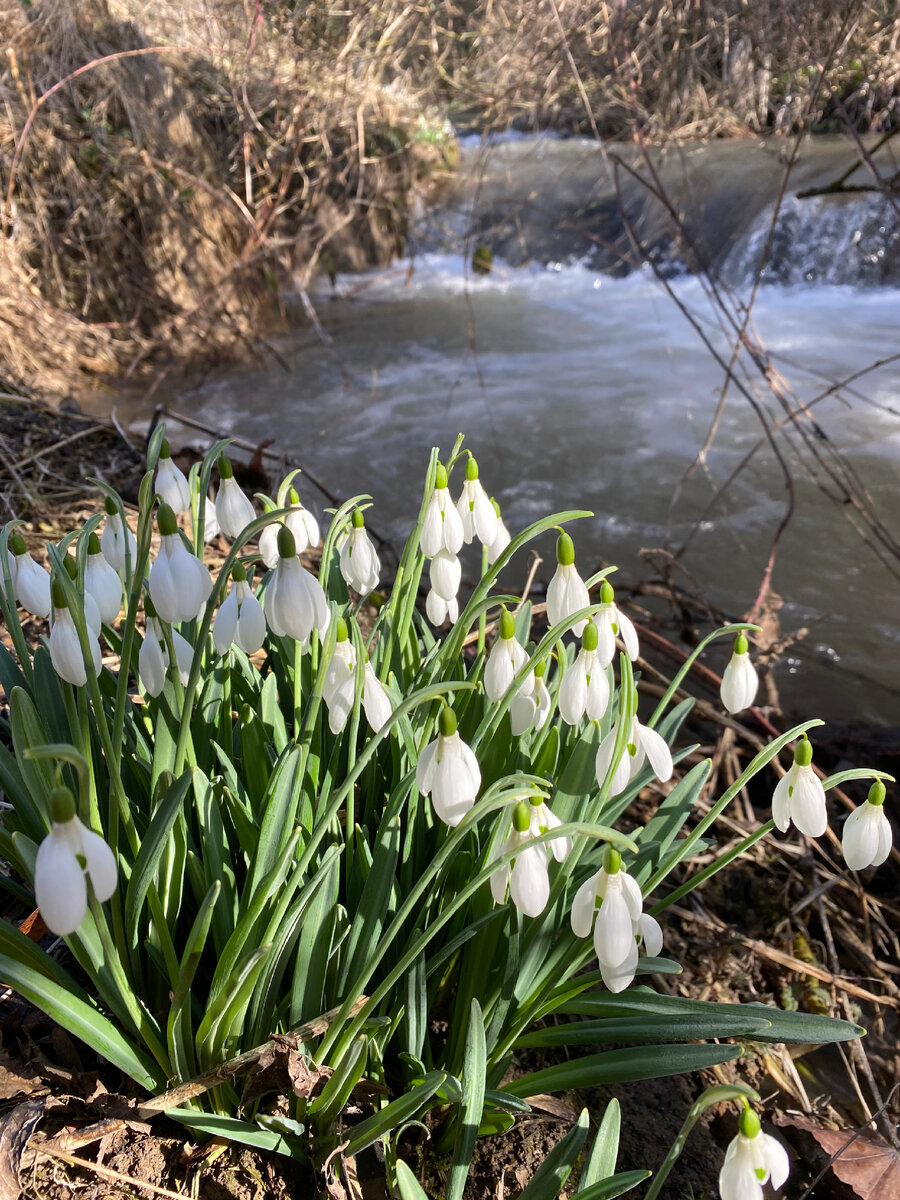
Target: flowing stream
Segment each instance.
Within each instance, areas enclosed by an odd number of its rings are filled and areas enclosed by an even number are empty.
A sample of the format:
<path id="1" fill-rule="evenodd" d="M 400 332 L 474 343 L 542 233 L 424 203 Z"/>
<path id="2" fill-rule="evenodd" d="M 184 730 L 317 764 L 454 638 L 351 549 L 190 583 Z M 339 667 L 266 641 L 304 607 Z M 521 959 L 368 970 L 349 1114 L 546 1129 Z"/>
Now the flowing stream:
<path id="1" fill-rule="evenodd" d="M 793 480 L 794 512 L 780 543 L 771 584 L 784 601 L 778 615 L 783 633 L 807 627 L 807 636 L 787 650 L 777 676 L 783 700 L 802 712 L 887 725 L 900 724 L 898 575 L 900 563 L 888 553 L 884 564 L 850 524 L 858 508 L 831 499 L 808 473 L 814 471 L 840 499 L 841 488 L 812 457 L 839 451 L 856 491 L 895 535 L 900 504 L 900 360 L 890 361 L 829 394 L 834 384 L 900 352 L 900 237 L 896 212 L 880 194 L 798 199 L 795 191 L 831 181 L 852 161 L 852 145 L 824 139 L 801 158 L 774 231 L 770 217 L 783 173 L 777 150 L 739 142 L 673 154 L 655 164 L 688 225 L 679 239 L 625 168 L 604 161 L 593 144 L 524 138 L 493 145 L 465 144 L 458 177 L 438 208 L 422 216 L 411 240 L 413 256 L 383 272 L 322 282 L 311 296 L 328 342 L 302 335 L 277 340 L 281 363 L 223 374 L 195 390 L 163 397 L 171 407 L 254 442 L 268 438 L 343 496 L 368 490 L 376 503 L 370 518 L 379 531 L 402 544 L 416 510 L 430 446 L 448 450 L 462 431 L 513 531 L 551 511 L 584 506 L 597 514 L 573 528 L 579 563 L 587 574 L 603 559 L 617 563 L 626 581 L 648 576 L 641 549 L 685 547 L 674 578 L 733 615 L 752 605 L 788 498 L 785 467 Z M 687 269 L 707 265 L 739 318 L 767 240 L 771 258 L 754 301 L 749 331 L 770 356 L 774 383 L 813 408 L 775 437 L 783 463 L 764 436 L 754 403 L 771 425 L 785 415 L 770 387 L 744 354 L 738 375 L 754 402 L 731 385 L 705 462 L 695 467 L 722 394 L 724 371 L 735 338 L 703 278 Z M 478 244 L 492 248 L 493 270 L 480 276 L 468 265 Z M 552 574 L 553 541 L 545 540 L 540 578 Z M 718 499 L 712 499 L 747 454 L 751 458 Z M 665 284 L 639 259 L 653 254 Z M 525 579 L 524 560 L 507 581 L 512 588 Z M 307 483 L 304 498 L 321 509 L 322 499 Z M 470 550 L 463 571 L 474 572 L 477 554 Z M 725 650 L 708 661 L 721 669 Z"/>

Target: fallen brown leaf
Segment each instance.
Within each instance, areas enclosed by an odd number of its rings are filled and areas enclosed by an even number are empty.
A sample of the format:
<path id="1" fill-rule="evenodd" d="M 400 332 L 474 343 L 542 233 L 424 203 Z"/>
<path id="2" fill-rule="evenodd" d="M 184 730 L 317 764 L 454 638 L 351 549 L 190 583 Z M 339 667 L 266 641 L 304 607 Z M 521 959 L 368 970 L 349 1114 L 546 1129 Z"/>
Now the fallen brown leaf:
<path id="1" fill-rule="evenodd" d="M 46 1105 L 46 1099 L 31 1099 L 17 1105 L 0 1120 L 0 1200 L 17 1200 L 20 1194 L 19 1169 L 24 1149 L 29 1138 L 44 1112 Z"/>
<path id="2" fill-rule="evenodd" d="M 900 1155 L 883 1140 L 870 1136 L 858 1136 L 845 1130 L 838 1131 L 822 1128 L 813 1121 L 800 1117 L 793 1117 L 780 1123 L 807 1130 L 832 1160 L 830 1166 L 836 1177 L 851 1188 L 861 1200 L 896 1200 L 900 1195 Z"/>

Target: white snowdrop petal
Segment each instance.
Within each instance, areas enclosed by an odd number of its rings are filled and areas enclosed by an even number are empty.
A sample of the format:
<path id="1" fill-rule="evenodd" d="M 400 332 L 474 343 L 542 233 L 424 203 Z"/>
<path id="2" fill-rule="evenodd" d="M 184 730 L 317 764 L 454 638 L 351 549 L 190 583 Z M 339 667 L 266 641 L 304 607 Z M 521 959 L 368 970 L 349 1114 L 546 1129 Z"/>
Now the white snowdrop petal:
<path id="1" fill-rule="evenodd" d="M 82 834 L 82 852 L 87 862 L 87 872 L 96 897 L 101 902 L 108 900 L 115 891 L 117 884 L 117 865 L 112 851 L 103 838 L 91 830 L 84 827 Z"/>
<path id="2" fill-rule="evenodd" d="M 261 604 L 255 595 L 251 592 L 240 604 L 235 639 L 240 648 L 248 655 L 253 654 L 260 650 L 265 640 L 266 630 L 265 616 Z"/>
<path id="3" fill-rule="evenodd" d="M 169 457 L 158 459 L 156 484 L 154 489 L 164 502 L 170 506 L 176 514 L 186 511 L 190 506 L 190 490 L 188 481 L 184 474 Z"/>
<path id="4" fill-rule="evenodd" d="M 537 711 L 537 706 L 532 696 L 522 694 L 518 691 L 509 705 L 509 715 L 512 735 L 516 737 L 521 736 L 528 732 L 534 721 Z"/>
<path id="5" fill-rule="evenodd" d="M 49 616 L 51 608 L 51 597 L 50 576 L 46 569 L 39 565 L 28 553 L 17 556 L 17 566 L 14 589 L 19 603 L 26 610 L 36 616 L 45 619 Z"/>
<path id="6" fill-rule="evenodd" d="M 790 811 L 790 792 L 794 782 L 795 770 L 792 766 L 788 771 L 779 781 L 773 794 L 772 803 L 772 818 L 777 829 L 781 832 L 786 832 L 790 824 L 791 818 Z"/>
<path id="7" fill-rule="evenodd" d="M 599 962 L 608 966 L 617 966 L 624 962 L 635 944 L 632 917 L 620 887 L 616 885 L 616 877 L 612 876 L 608 881 L 607 890 L 595 922 L 594 931 L 594 942 Z"/>
<path id="8" fill-rule="evenodd" d="M 483 545 L 490 547 L 497 537 L 498 527 L 498 518 L 492 504 L 479 480 L 475 480 L 473 489 L 474 495 L 473 521 L 475 533 Z"/>
<path id="9" fill-rule="evenodd" d="M 569 725 L 575 725 L 582 719 L 587 704 L 588 690 L 584 652 L 580 651 L 573 665 L 565 672 L 559 689 L 558 700 L 560 717 Z"/>
<path id="10" fill-rule="evenodd" d="M 172 637 L 177 667 L 182 686 L 188 685 L 193 660 L 193 646 L 176 630 L 172 630 Z M 198 688 L 201 683 L 198 679 Z"/>
<path id="11" fill-rule="evenodd" d="M 368 723 L 373 732 L 379 732 L 391 717 L 393 712 L 391 701 L 385 689 L 377 677 L 371 664 L 367 662 L 364 669 L 363 698 L 363 709 Z"/>
<path id="12" fill-rule="evenodd" d="M 595 761 L 595 772 L 598 784 L 602 787 L 610 768 L 616 741 L 618 725 L 618 721 L 616 721 L 599 745 Z"/>
<path id="13" fill-rule="evenodd" d="M 489 699 L 495 702 L 500 700 L 511 685 L 515 674 L 515 670 L 509 647 L 510 640 L 498 637 L 491 650 L 484 671 L 484 681 L 485 691 Z"/>
<path id="14" fill-rule="evenodd" d="M 226 538 L 233 540 L 237 538 L 246 526 L 256 516 L 253 504 L 243 492 L 236 480 L 232 477 L 221 479 L 215 502 L 216 518 L 220 529 Z"/>
<path id="15" fill-rule="evenodd" d="M 260 555 L 267 568 L 272 569 L 276 567 L 279 557 L 277 541 L 278 541 L 278 533 L 281 527 L 280 522 L 273 522 L 263 529 L 258 540 L 258 547 Z"/>
<path id="16" fill-rule="evenodd" d="M 608 707 L 610 696 L 610 690 L 606 672 L 602 669 L 595 651 L 592 655 L 593 662 L 591 666 L 589 683 L 587 688 L 585 710 L 589 720 L 601 720 L 605 714 Z"/>
<path id="17" fill-rule="evenodd" d="M 618 993 L 630 986 L 634 979 L 639 957 L 637 944 L 632 939 L 632 948 L 627 956 L 621 963 L 614 966 L 598 960 L 603 981 L 608 990 L 614 993 Z"/>
<path id="18" fill-rule="evenodd" d="M 572 930 L 575 936 L 584 938 L 591 934 L 595 916 L 595 908 L 597 889 L 597 883 L 599 871 L 586 880 L 576 892 L 572 905 L 570 917 Z"/>
<path id="19" fill-rule="evenodd" d="M 522 848 L 515 857 L 510 875 L 510 894 L 514 904 L 525 916 L 537 917 L 545 908 L 549 898 L 550 886 L 546 854 L 543 845 L 533 845 Z"/>
<path id="20" fill-rule="evenodd" d="M 639 930 L 647 957 L 658 957 L 663 949 L 663 936 L 661 927 L 658 921 L 649 914 L 642 913 L 639 922 Z"/>
<path id="21" fill-rule="evenodd" d="M 613 616 L 612 606 L 608 606 L 594 615 L 593 621 L 598 631 L 598 644 L 596 652 L 600 664 L 605 670 L 612 662 L 615 655 L 615 635 L 612 630 Z"/>
<path id="22" fill-rule="evenodd" d="M 433 491 L 427 507 L 425 517 L 420 535 L 420 548 L 425 558 L 433 558 L 443 547 L 443 518 L 439 499 L 437 491 Z"/>
<path id="23" fill-rule="evenodd" d="M 426 614 L 431 624 L 435 626 L 440 626 L 446 621 L 448 614 L 449 606 L 447 601 L 443 600 L 433 588 L 429 590 L 426 599 Z"/>
<path id="24" fill-rule="evenodd" d="M 673 771 L 673 763 L 670 750 L 666 742 L 657 732 L 642 725 L 638 725 L 637 736 L 655 774 L 661 782 L 666 782 L 671 778 Z"/>
<path id="25" fill-rule="evenodd" d="M 501 518 L 498 521 L 496 536 L 488 549 L 488 561 L 489 565 L 493 565 L 510 544 L 511 540 L 510 532 Z"/>
<path id="26" fill-rule="evenodd" d="M 61 826 L 54 823 L 51 833 L 42 841 L 36 856 L 34 878 L 35 900 L 47 927 L 57 936 L 65 936 L 75 931 L 83 920 L 87 910 L 87 888 L 84 873 L 68 840 L 60 832 Z"/>
<path id="27" fill-rule="evenodd" d="M 67 609 L 55 610 L 55 617 L 50 633 L 49 648 L 52 665 L 59 676 L 74 686 L 83 686 L 86 682 L 86 670 L 77 633 L 72 618 Z"/>
<path id="28" fill-rule="evenodd" d="M 756 1175 L 748 1140 L 739 1135 L 730 1144 L 727 1150 L 724 1164 L 719 1175 L 719 1188 L 721 1200 L 763 1200 L 763 1187 Z"/>
<path id="29" fill-rule="evenodd" d="M 790 809 L 791 819 L 799 831 L 809 837 L 819 837 L 824 833 L 827 826 L 827 809 L 825 793 L 821 782 L 810 767 L 798 768 L 793 792 L 790 799 Z"/>
<path id="30" fill-rule="evenodd" d="M 416 770 L 416 784 L 420 793 L 427 795 L 432 791 L 438 744 L 436 740 L 427 745 L 420 755 Z"/>
<path id="31" fill-rule="evenodd" d="M 764 1133 L 760 1133 L 755 1140 L 762 1141 L 762 1157 L 772 1185 L 776 1189 L 781 1188 L 788 1177 L 790 1169 L 790 1162 L 786 1149 L 778 1139 Z"/>
<path id="32" fill-rule="evenodd" d="M 633 623 L 628 616 L 615 606 L 616 620 L 622 640 L 629 658 L 634 662 L 639 655 L 639 642 L 637 632 Z"/>
<path id="33" fill-rule="evenodd" d="M 139 652 L 138 669 L 140 678 L 146 693 L 154 697 L 158 696 L 164 688 L 167 665 L 167 654 L 161 645 L 158 624 L 150 618 Z"/>
<path id="34" fill-rule="evenodd" d="M 430 578 L 432 587 L 442 599 L 448 602 L 456 598 L 461 582 L 461 564 L 459 559 L 448 551 L 442 549 L 432 560 L 430 571 Z"/>
<path id="35" fill-rule="evenodd" d="M 633 923 L 637 923 L 642 915 L 643 899 L 640 887 L 635 878 L 620 870 L 619 875 L 621 891 L 629 910 L 629 915 Z"/>
<path id="36" fill-rule="evenodd" d="M 221 605 L 215 616 L 212 630 L 215 649 L 219 655 L 225 655 L 231 647 L 235 639 L 238 620 L 238 606 L 235 588 L 233 586 L 225 600 Z"/>
<path id="37" fill-rule="evenodd" d="M 883 808 L 880 807 L 877 821 L 878 835 L 878 844 L 871 862 L 872 866 L 876 867 L 882 865 L 888 857 L 891 851 L 893 838 L 891 825 Z"/>
<path id="38" fill-rule="evenodd" d="M 107 562 L 101 552 L 94 554 L 88 554 L 85 569 L 85 588 L 93 597 L 97 605 L 101 622 L 112 623 L 118 615 L 121 607 L 122 591 L 121 581 L 117 573 Z"/>

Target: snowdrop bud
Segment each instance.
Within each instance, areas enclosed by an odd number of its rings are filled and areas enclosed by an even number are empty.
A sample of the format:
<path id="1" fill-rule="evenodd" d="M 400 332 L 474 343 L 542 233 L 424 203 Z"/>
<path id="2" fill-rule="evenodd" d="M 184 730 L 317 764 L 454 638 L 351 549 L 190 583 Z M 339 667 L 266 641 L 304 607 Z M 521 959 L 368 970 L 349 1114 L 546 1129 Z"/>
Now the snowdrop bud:
<path id="1" fill-rule="evenodd" d="M 481 784 L 481 772 L 476 758 L 470 747 L 461 741 L 457 729 L 457 718 L 449 706 L 445 706 L 438 720 L 439 734 L 421 753 L 416 770 L 416 783 L 421 795 L 430 795 L 435 812 L 439 819 L 451 827 L 458 825 L 473 805 Z"/>
<path id="2" fill-rule="evenodd" d="M 495 702 L 502 698 L 512 684 L 515 677 L 526 665 L 528 657 L 526 651 L 515 638 L 515 621 L 504 605 L 502 607 L 498 635 L 490 652 L 484 672 L 484 681 L 485 691 L 489 699 Z M 533 677 L 529 676 L 520 686 L 518 691 L 525 695 L 529 695 L 533 689 Z"/>
<path id="3" fill-rule="evenodd" d="M 298 554 L 311 547 L 317 546 L 320 540 L 320 532 L 318 523 L 313 514 L 302 505 L 299 495 L 293 487 L 289 490 L 289 500 L 292 510 L 285 518 L 285 523 L 294 535 Z"/>
<path id="4" fill-rule="evenodd" d="M 220 483 L 215 502 L 216 517 L 221 533 L 231 540 L 235 540 L 256 515 L 252 502 L 246 497 L 233 475 L 233 469 L 229 459 L 223 453 L 218 460 Z"/>
<path id="5" fill-rule="evenodd" d="M 121 607 L 122 593 L 122 583 L 117 573 L 110 565 L 102 553 L 99 539 L 93 531 L 90 536 L 85 568 L 84 581 L 85 592 L 90 594 L 96 602 L 101 621 L 108 624 L 114 621 L 118 615 Z"/>
<path id="6" fill-rule="evenodd" d="M 571 913 L 571 925 L 576 936 L 588 937 L 593 927 L 595 949 L 604 982 L 612 992 L 622 991 L 631 984 L 637 969 L 640 943 L 646 936 L 651 954 L 658 953 L 663 945 L 658 923 L 642 914 L 643 901 L 639 886 L 624 870 L 620 854 L 612 847 L 607 847 L 602 868 L 579 888 L 574 898 Z"/>
<path id="7" fill-rule="evenodd" d="M 508 836 L 499 848 L 498 857 L 512 851 L 516 852 L 512 862 L 503 864 L 491 875 L 490 886 L 495 903 L 505 904 L 507 889 L 515 905 L 525 916 L 536 917 L 543 911 L 549 898 L 550 888 L 546 846 L 533 843 L 534 833 L 529 805 L 520 800 L 513 809 Z"/>
<path id="8" fill-rule="evenodd" d="M 478 478 L 478 468 L 476 460 L 470 454 L 466 468 L 466 477 L 461 495 L 457 505 L 457 509 L 463 528 L 464 541 L 469 545 L 476 535 L 484 545 L 490 547 L 497 536 L 498 518 L 493 506 Z"/>
<path id="9" fill-rule="evenodd" d="M 161 504 L 158 514 L 158 526 L 161 537 L 159 553 L 150 570 L 148 587 L 151 599 L 160 618 L 169 623 L 194 620 L 205 604 L 212 590 L 212 580 L 205 565 L 188 551 L 178 531 L 175 515 L 170 505 Z"/>
<path id="10" fill-rule="evenodd" d="M 278 530 L 278 544 L 279 558 L 266 589 L 264 611 L 267 624 L 276 636 L 289 636 L 305 646 L 314 628 L 323 636 L 331 619 L 327 599 L 319 581 L 304 569 L 297 555 L 294 536 L 285 525 Z"/>
<path id="11" fill-rule="evenodd" d="M 433 588 L 428 591 L 426 599 L 426 613 L 431 624 L 439 626 L 449 619 L 450 625 L 455 624 L 459 614 L 458 602 L 455 597 L 450 601 L 443 600 Z"/>
<path id="12" fill-rule="evenodd" d="M 136 560 L 137 544 L 135 536 L 129 527 L 124 523 L 116 505 L 110 496 L 105 498 L 105 512 L 106 516 L 104 528 L 100 541 L 101 550 L 108 563 L 121 576 L 126 573 L 128 555 L 133 566 Z"/>
<path id="13" fill-rule="evenodd" d="M 187 511 L 190 507 L 190 489 L 187 478 L 172 460 L 170 447 L 168 441 L 163 440 L 157 465 L 156 492 L 165 503 L 176 513 Z"/>
<path id="14" fill-rule="evenodd" d="M 447 472 L 443 465 L 438 463 L 435 475 L 435 486 L 429 501 L 420 537 L 420 548 L 425 557 L 432 558 L 441 550 L 445 550 L 454 557 L 462 547 L 464 538 L 463 522 L 450 497 Z"/>
<path id="15" fill-rule="evenodd" d="M 342 545 L 339 562 L 341 573 L 346 583 L 362 596 L 367 596 L 378 585 L 380 570 L 380 561 L 365 529 L 363 513 L 359 509 L 355 509 L 352 516 L 352 528 Z"/>
<path id="16" fill-rule="evenodd" d="M 86 914 L 88 901 L 86 877 L 90 879 L 96 898 L 101 901 L 108 900 L 115 890 L 117 882 L 117 866 L 111 850 L 99 835 L 86 828 L 77 816 L 74 798 L 67 788 L 56 788 L 50 795 L 52 822 L 51 831 L 41 843 L 36 856 L 34 876 L 35 898 L 46 925 L 57 936 L 66 936 L 76 930 Z"/>
<path id="17" fill-rule="evenodd" d="M 530 825 L 532 837 L 563 824 L 550 810 L 540 795 L 530 798 Z M 568 837 L 560 837 L 552 840 L 546 844 L 547 852 L 553 856 L 559 863 L 563 861 L 572 850 L 572 840 Z"/>
<path id="18" fill-rule="evenodd" d="M 349 639 L 349 631 L 344 618 L 338 618 L 336 625 L 336 637 L 334 650 L 326 671 L 322 691 L 323 699 L 329 714 L 329 726 L 332 733 L 337 734 L 342 730 L 353 708 L 355 696 L 355 654 Z"/>
<path id="19" fill-rule="evenodd" d="M 20 534 L 14 533 L 7 544 L 15 559 L 14 590 L 17 601 L 27 611 L 38 617 L 47 618 L 51 610 L 50 579 L 49 572 L 37 563 L 28 552 L 24 539 Z"/>
<path id="20" fill-rule="evenodd" d="M 574 613 L 587 606 L 590 602 L 587 588 L 574 566 L 575 558 L 574 545 L 570 536 L 562 531 L 557 542 L 557 570 L 547 589 L 547 614 L 550 625 L 554 626 L 567 619 Z M 572 628 L 579 637 L 587 624 L 587 620 L 580 620 Z"/>
<path id="21" fill-rule="evenodd" d="M 68 606 L 64 590 L 58 580 L 52 583 L 52 616 L 49 643 L 51 662 L 58 676 L 75 686 L 83 686 L 87 679 L 85 663 L 76 627 Z M 97 635 L 86 620 L 88 645 L 94 674 L 99 675 L 102 668 L 100 649 Z"/>
<path id="22" fill-rule="evenodd" d="M 525 833 L 529 831 L 531 822 L 531 817 L 528 805 L 523 801 L 518 801 L 513 810 L 513 829 L 518 833 Z"/>
<path id="23" fill-rule="evenodd" d="M 615 643 L 617 637 L 621 638 L 630 659 L 635 662 L 639 654 L 639 643 L 636 630 L 630 619 L 614 603 L 615 595 L 614 590 L 608 580 L 603 580 L 600 592 L 600 600 L 603 606 L 593 617 L 593 623 L 597 626 L 599 638 L 598 651 L 601 664 L 604 668 L 609 666 L 615 654 Z"/>
<path id="24" fill-rule="evenodd" d="M 496 500 L 491 497 L 491 503 L 497 517 L 497 530 L 495 538 L 488 547 L 488 564 L 492 566 L 511 543 L 511 535 L 502 518 L 500 507 Z"/>
<path id="25" fill-rule="evenodd" d="M 883 808 L 886 792 L 882 780 L 876 780 L 870 788 L 866 802 L 854 810 L 845 821 L 842 838 L 842 850 L 848 869 L 859 871 L 871 866 L 878 866 L 886 861 L 892 847 L 892 828 Z"/>
<path id="26" fill-rule="evenodd" d="M 827 809 L 824 787 L 812 768 L 812 747 L 804 733 L 795 748 L 793 764 L 776 786 L 772 801 L 772 817 L 776 827 L 784 833 L 792 822 L 800 832 L 809 837 L 817 837 L 824 833 L 827 826 Z"/>
<path id="27" fill-rule="evenodd" d="M 138 671 L 145 693 L 152 697 L 158 696 L 164 689 L 169 660 L 163 632 L 149 598 L 145 596 L 146 627 L 138 658 Z"/>
<path id="28" fill-rule="evenodd" d="M 589 621 L 584 627 L 581 649 L 572 666 L 563 677 L 559 693 L 559 708 L 562 719 L 572 725 L 577 724 L 586 713 L 590 720 L 601 720 L 608 707 L 610 692 L 606 671 L 601 663 L 598 651 L 599 633 L 596 625 Z"/>
<path id="29" fill-rule="evenodd" d="M 616 796 L 626 789 L 629 783 L 637 777 L 645 761 L 649 761 L 655 775 L 662 783 L 669 780 L 673 772 L 673 764 L 670 750 L 664 739 L 655 731 L 643 726 L 635 714 L 632 721 L 624 752 L 609 782 L 609 796 Z M 598 785 L 602 787 L 612 764 L 619 722 L 618 718 L 611 729 L 601 742 L 597 753 L 595 766 Z"/>
<path id="30" fill-rule="evenodd" d="M 735 640 L 733 654 L 723 674 L 720 690 L 720 696 L 723 704 L 727 711 L 734 714 L 753 705 L 758 686 L 758 676 L 750 660 L 748 649 L 748 640 L 742 631 Z"/>
<path id="31" fill-rule="evenodd" d="M 266 625 L 263 609 L 247 581 L 246 571 L 241 563 L 236 563 L 232 571 L 233 587 L 216 614 L 213 629 L 213 639 L 218 654 L 225 655 L 234 642 L 247 654 L 256 653 L 262 646 L 265 639 Z"/>
<path id="32" fill-rule="evenodd" d="M 777 1139 L 761 1132 L 761 1125 L 758 1117 L 745 1099 L 737 1135 L 728 1146 L 718 1182 L 721 1200 L 763 1200 L 763 1186 L 771 1180 L 773 1188 L 780 1188 L 788 1177 L 790 1166 L 787 1154 L 783 1146 Z"/>

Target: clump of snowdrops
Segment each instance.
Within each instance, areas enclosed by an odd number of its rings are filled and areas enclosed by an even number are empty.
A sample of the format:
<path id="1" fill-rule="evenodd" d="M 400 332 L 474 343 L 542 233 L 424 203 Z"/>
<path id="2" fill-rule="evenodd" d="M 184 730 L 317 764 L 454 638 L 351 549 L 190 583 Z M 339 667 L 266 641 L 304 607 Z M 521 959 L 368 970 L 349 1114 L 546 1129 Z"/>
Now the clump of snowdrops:
<path id="1" fill-rule="evenodd" d="M 23 882 L 1 881 L 44 916 L 91 984 L 84 989 L 50 950 L 0 921 L 0 977 L 155 1095 L 302 1025 L 287 1096 L 244 1099 L 244 1078 L 230 1078 L 167 1111 L 194 1130 L 306 1157 L 331 1169 L 380 1140 L 391 1180 L 405 1199 L 424 1193 L 395 1148 L 398 1129 L 427 1118 L 437 1150 L 450 1156 L 448 1197 L 461 1198 L 477 1136 L 507 1130 L 536 1094 L 696 1070 L 740 1057 L 745 1041 L 814 1043 L 859 1036 L 858 1026 L 763 1005 L 698 1003 L 656 991 L 647 979 L 681 969 L 663 954 L 666 910 L 764 836 L 791 823 L 812 837 L 824 831 L 827 788 L 874 772 L 845 772 L 822 783 L 811 768 L 810 720 L 774 739 L 723 794 L 698 811 L 711 766 L 700 761 L 660 794 L 655 815 L 635 829 L 631 804 L 654 778 L 666 783 L 692 747 L 678 744 L 691 699 L 674 702 L 693 657 L 719 635 L 737 639 L 722 689 L 729 710 L 752 704 L 756 685 L 743 624 L 717 631 L 699 647 L 653 710 L 639 712 L 634 670 L 639 640 L 604 571 L 583 581 L 569 529 L 590 512 L 557 512 L 511 537 L 460 439 L 444 463 L 432 451 L 421 505 L 389 591 L 365 524 L 368 496 L 355 496 L 330 516 L 316 577 L 299 556 L 320 542 L 319 524 L 294 491 L 295 471 L 255 507 L 235 481 L 222 441 L 184 478 L 158 429 L 151 440 L 134 531 L 118 494 L 104 485 L 106 511 L 49 548 L 50 574 L 29 558 L 14 521 L 0 532 L 0 603 L 16 653 L 0 648 L 0 681 L 9 700 L 12 752 L 0 745 L 0 778 L 5 796 L 0 851 Z M 715 823 L 750 780 L 792 745 L 794 761 L 773 797 L 773 820 L 697 872 L 682 865 L 713 844 Z M 533 625 L 531 603 L 496 590 L 498 576 L 531 540 L 560 528 L 545 624 Z M 621 1195 L 650 1172 L 615 1173 L 620 1111 L 610 1105 L 581 1170 L 583 1197 Z M 720 1184 L 727 1200 L 762 1166 L 778 1181 L 784 1166 L 747 1108 Z M 847 824 L 851 868 L 882 860 L 891 846 L 881 780 Z M 588 1136 L 586 1112 L 540 1169 L 526 1195 L 555 1197 Z M 518 1050 L 565 1046 L 557 1064 L 506 1078 Z M 51 619 L 49 638 L 32 650 L 23 636 L 16 603 Z M 687 1118 L 685 1133 L 706 1105 L 756 1094 L 738 1084 L 706 1092 Z M 215 579 L 203 561 L 209 535 L 234 543 Z M 477 584 L 463 605 L 461 556 L 473 542 Z M 363 600 L 375 593 L 375 624 L 359 622 Z M 676 1144 L 650 1188 L 653 1195 L 677 1157 Z M 423 615 L 417 600 L 424 571 L 430 581 Z M 449 492 L 452 473 L 465 475 L 458 499 Z M 218 460 L 218 493 L 207 498 Z"/>

